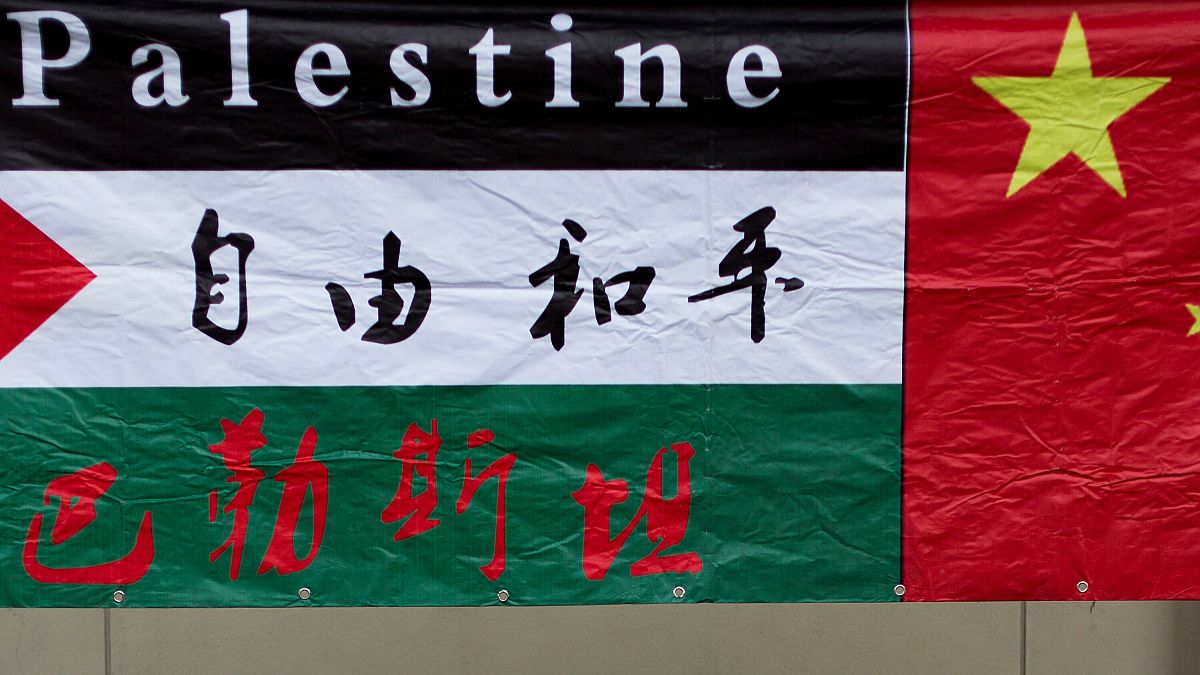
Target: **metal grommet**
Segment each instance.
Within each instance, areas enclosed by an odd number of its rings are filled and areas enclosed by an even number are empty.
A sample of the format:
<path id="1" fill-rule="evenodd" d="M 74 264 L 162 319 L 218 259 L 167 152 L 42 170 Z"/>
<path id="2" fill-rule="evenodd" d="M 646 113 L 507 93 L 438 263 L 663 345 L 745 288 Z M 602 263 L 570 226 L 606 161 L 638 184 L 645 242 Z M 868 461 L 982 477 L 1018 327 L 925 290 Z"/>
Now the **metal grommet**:
<path id="1" fill-rule="evenodd" d="M 124 590 L 116 590 L 113 594 L 112 598 L 114 602 L 119 604 L 124 602 L 126 596 Z"/>
<path id="2" fill-rule="evenodd" d="M 498 600 L 503 603 L 508 601 L 510 597 L 510 593 L 506 590 L 502 589 L 502 590 L 498 591 L 497 596 Z"/>
<path id="3" fill-rule="evenodd" d="M 1087 581 L 1080 580 L 1076 585 L 1076 588 L 1079 593 L 1084 593 L 1088 591 L 1089 585 Z"/>
<path id="4" fill-rule="evenodd" d="M 899 597 L 903 597 L 907 590 L 905 584 L 896 584 L 893 589 L 894 594 Z"/>
<path id="5" fill-rule="evenodd" d="M 298 590 L 298 595 L 299 599 L 303 600 L 307 600 L 311 598 L 312 592 L 310 588 L 303 587 Z"/>
<path id="6" fill-rule="evenodd" d="M 685 588 L 681 586 L 677 586 L 673 589 L 672 593 L 675 598 L 680 599 L 684 597 L 686 592 Z"/>

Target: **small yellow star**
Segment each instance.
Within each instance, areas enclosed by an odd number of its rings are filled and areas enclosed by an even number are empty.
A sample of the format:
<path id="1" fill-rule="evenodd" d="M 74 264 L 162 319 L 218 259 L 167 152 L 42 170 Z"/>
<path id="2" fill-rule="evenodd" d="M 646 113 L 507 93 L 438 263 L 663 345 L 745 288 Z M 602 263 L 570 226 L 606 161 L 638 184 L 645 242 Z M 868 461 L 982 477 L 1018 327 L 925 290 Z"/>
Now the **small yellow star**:
<path id="1" fill-rule="evenodd" d="M 974 77 L 972 81 L 1028 123 L 1030 129 L 1007 192 L 1010 197 L 1069 154 L 1073 154 L 1091 168 L 1122 197 L 1126 197 L 1126 190 L 1108 130 L 1114 121 L 1170 81 L 1168 77 L 1094 77 L 1084 32 L 1077 14 L 1072 14 L 1056 64 L 1050 77 Z"/>
<path id="2" fill-rule="evenodd" d="M 1190 337 L 1199 333 L 1200 333 L 1200 305 L 1198 305 L 1187 303 L 1186 307 L 1192 316 L 1194 321 L 1193 325 L 1188 331 L 1187 336 Z"/>

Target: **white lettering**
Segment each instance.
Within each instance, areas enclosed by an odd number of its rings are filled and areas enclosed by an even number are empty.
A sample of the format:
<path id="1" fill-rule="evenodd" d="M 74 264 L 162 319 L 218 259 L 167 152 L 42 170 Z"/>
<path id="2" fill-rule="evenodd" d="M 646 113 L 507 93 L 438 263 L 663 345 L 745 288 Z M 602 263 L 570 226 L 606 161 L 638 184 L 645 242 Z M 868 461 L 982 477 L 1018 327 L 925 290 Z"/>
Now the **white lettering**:
<path id="1" fill-rule="evenodd" d="M 224 101 L 225 106 L 257 107 L 258 103 L 250 94 L 248 39 L 248 10 L 242 9 L 221 14 L 220 18 L 229 25 L 231 74 L 231 93 L 229 98 Z"/>
<path id="2" fill-rule="evenodd" d="M 476 87 L 478 101 L 488 107 L 498 107 L 511 99 L 511 92 L 496 94 L 494 87 L 494 56 L 499 55 L 508 55 L 511 51 L 511 45 L 497 45 L 494 41 L 494 30 L 490 27 L 478 43 L 467 51 L 476 57 Z"/>
<path id="3" fill-rule="evenodd" d="M 545 51 L 546 56 L 552 60 L 554 65 L 554 90 L 552 99 L 545 104 L 547 108 L 570 108 L 579 107 L 579 102 L 572 96 L 572 47 L 569 42 L 554 47 Z M 553 16 L 551 22 L 552 28 L 559 33 L 569 31 L 574 22 L 569 14 L 561 13 Z"/>
<path id="4" fill-rule="evenodd" d="M 390 63 L 391 70 L 400 80 L 411 88 L 414 92 L 412 98 L 404 98 L 394 89 L 390 89 L 391 105 L 402 107 L 415 107 L 423 105 L 431 98 L 431 85 L 427 76 L 406 58 L 406 54 L 414 53 L 421 64 L 428 64 L 428 50 L 426 44 L 408 43 L 396 47 L 391 54 Z"/>
<path id="5" fill-rule="evenodd" d="M 351 74 L 344 54 L 337 46 L 327 43 L 317 43 L 306 48 L 301 54 L 296 63 L 294 74 L 295 85 L 298 93 L 305 102 L 318 107 L 327 107 L 333 105 L 343 98 L 348 91 L 348 86 L 344 85 L 334 94 L 325 94 L 315 82 L 316 77 L 345 77 Z M 318 55 L 323 55 L 329 62 L 329 67 L 315 67 L 314 62 Z"/>
<path id="6" fill-rule="evenodd" d="M 90 35 L 86 26 L 78 17 L 62 11 L 24 11 L 7 13 L 7 18 L 19 24 L 21 40 L 22 80 L 23 92 L 21 97 L 13 100 L 13 106 L 54 107 L 59 105 L 59 99 L 47 97 L 44 91 L 44 70 L 49 69 L 64 69 L 73 67 L 82 62 L 90 52 Z M 45 20 L 56 21 L 66 28 L 68 35 L 68 48 L 64 55 L 55 59 L 46 59 L 40 24 Z"/>
<path id="7" fill-rule="evenodd" d="M 170 47 L 162 44 L 149 44 L 138 48 L 132 55 L 131 65 L 135 67 L 147 65 L 151 53 L 159 55 L 161 62 L 160 66 L 137 76 L 132 84 L 132 94 L 136 103 L 143 107 L 155 107 L 165 102 L 172 107 L 178 107 L 188 102 L 189 98 L 182 90 L 181 61 L 178 53 Z M 150 92 L 151 83 L 160 78 L 162 93 L 155 95 Z"/>
<path id="8" fill-rule="evenodd" d="M 740 106 L 750 108 L 762 106 L 777 96 L 780 90 L 777 86 L 767 96 L 760 97 L 752 94 L 747 85 L 747 78 L 780 78 L 782 74 L 777 56 L 767 47 L 759 45 L 752 45 L 739 50 L 732 58 L 727 71 L 726 81 L 729 94 L 735 103 Z M 761 61 L 761 68 L 754 70 L 747 70 L 747 60 L 753 55 Z"/>
<path id="9" fill-rule="evenodd" d="M 662 64 L 663 72 L 662 96 L 655 106 L 667 108 L 681 108 L 687 105 L 681 98 L 681 60 L 678 50 L 673 46 L 668 44 L 658 45 L 642 54 L 640 43 L 636 43 L 615 51 L 615 55 L 624 61 L 623 82 L 623 99 L 616 103 L 616 107 L 629 107 L 644 108 L 652 106 L 642 96 L 641 76 L 643 63 L 650 58 L 658 58 Z"/>

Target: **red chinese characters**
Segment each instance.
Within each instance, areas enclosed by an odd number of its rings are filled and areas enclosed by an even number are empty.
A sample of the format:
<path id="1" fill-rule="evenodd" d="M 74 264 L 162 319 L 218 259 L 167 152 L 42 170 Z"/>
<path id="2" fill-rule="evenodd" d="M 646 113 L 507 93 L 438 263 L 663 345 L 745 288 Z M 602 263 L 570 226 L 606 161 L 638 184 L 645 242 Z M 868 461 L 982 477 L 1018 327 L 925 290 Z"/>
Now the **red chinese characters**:
<path id="1" fill-rule="evenodd" d="M 328 506 L 329 476 L 325 465 L 313 458 L 317 442 L 317 432 L 310 426 L 303 437 L 292 465 L 276 474 L 275 480 L 284 484 L 283 492 L 271 540 L 257 573 L 261 575 L 274 568 L 279 574 L 288 574 L 304 569 L 315 559 L 323 540 Z M 306 494 L 311 489 L 313 496 L 313 513 L 312 536 L 308 552 L 302 560 L 295 555 L 294 538 Z"/>
<path id="2" fill-rule="evenodd" d="M 510 453 L 499 458 L 478 474 L 472 476 L 472 461 L 470 457 L 466 459 L 464 484 L 456 505 L 456 513 L 461 514 L 467 510 L 475 493 L 489 479 L 495 477 L 497 481 L 497 510 L 493 557 L 491 561 L 480 569 L 486 578 L 492 581 L 497 580 L 504 571 L 506 550 L 505 542 L 506 532 L 506 517 L 505 496 L 508 477 L 517 459 L 516 455 Z M 488 444 L 496 437 L 491 430 L 481 430 L 471 434 L 468 439 L 468 448 L 472 449 Z"/>
<path id="3" fill-rule="evenodd" d="M 407 518 L 394 535 L 397 542 L 435 528 L 441 522 L 430 518 L 438 502 L 436 474 L 436 458 L 441 445 L 441 439 L 437 432 L 437 421 L 432 419 L 429 433 L 422 430 L 414 422 L 406 431 L 401 443 L 401 448 L 392 455 L 402 461 L 401 478 L 396 494 L 381 514 L 381 522 L 392 523 Z M 476 492 L 491 478 L 497 479 L 497 516 L 492 560 L 479 569 L 488 580 L 495 581 L 504 573 L 506 562 L 506 517 L 505 496 L 508 477 L 518 458 L 512 453 L 501 456 L 477 474 L 473 474 L 471 457 L 466 459 L 464 482 L 456 503 L 456 513 L 463 514 L 469 507 Z M 468 435 L 468 450 L 491 444 L 496 435 L 488 429 L 481 429 Z M 414 494 L 415 477 L 420 477 L 425 484 L 419 493 Z"/>
<path id="4" fill-rule="evenodd" d="M 233 513 L 233 527 L 226 541 L 210 553 L 210 562 L 215 562 L 226 550 L 230 551 L 230 579 L 237 579 L 249 521 L 249 510 L 259 483 L 264 476 L 264 472 L 251 466 L 251 453 L 266 445 L 266 438 L 260 433 L 264 417 L 262 412 L 256 408 L 247 415 L 239 425 L 222 418 L 221 425 L 225 438 L 219 443 L 208 447 L 210 451 L 221 456 L 226 467 L 232 474 L 226 482 L 238 484 L 234 497 L 224 506 L 223 513 Z M 217 497 L 217 490 L 210 492 L 210 522 L 216 522 L 215 508 Z"/>
<path id="5" fill-rule="evenodd" d="M 626 501 L 629 493 L 626 481 L 618 479 L 606 480 L 597 465 L 589 464 L 583 486 L 571 495 L 584 509 L 583 569 L 585 577 L 590 580 L 603 579 L 622 548 L 641 520 L 645 519 L 648 539 L 657 544 L 651 553 L 631 566 L 630 573 L 634 576 L 668 573 L 700 573 L 704 564 L 696 552 L 661 555 L 664 551 L 681 543 L 687 531 L 691 501 L 691 483 L 689 463 L 695 453 L 689 443 L 678 443 L 671 446 L 670 451 L 675 454 L 677 463 L 677 481 L 675 497 L 664 500 L 663 479 L 663 462 L 668 449 L 661 448 L 648 469 L 645 492 L 639 509 L 626 527 L 615 537 L 611 537 L 611 512 L 615 505 Z"/>
<path id="6" fill-rule="evenodd" d="M 38 563 L 38 552 L 44 514 L 35 514 L 28 529 L 23 552 L 23 565 L 30 577 L 41 583 L 129 585 L 141 579 L 148 571 L 155 556 L 151 512 L 146 512 L 143 516 L 132 550 L 124 556 L 108 563 L 70 568 L 51 568 Z M 51 530 L 51 543 L 57 547 L 71 539 L 97 518 L 96 501 L 107 492 L 115 482 L 118 474 L 113 466 L 105 462 L 88 467 L 74 473 L 54 479 L 48 484 L 44 496 L 44 504 L 49 505 L 53 497 L 60 501 Z"/>
<path id="7" fill-rule="evenodd" d="M 318 437 L 314 428 L 308 427 L 303 436 L 292 465 L 280 471 L 275 478 L 284 488 L 271 539 L 257 572 L 261 575 L 273 569 L 280 574 L 289 574 L 306 568 L 317 557 L 324 534 L 328 507 L 329 480 L 327 468 L 314 458 Z M 256 407 L 238 424 L 222 419 L 221 424 L 224 435 L 223 441 L 209 447 L 210 451 L 221 456 L 232 475 L 226 481 L 238 485 L 234 495 L 224 507 L 222 512 L 233 515 L 232 529 L 225 542 L 211 552 L 209 561 L 214 562 L 228 550 L 230 554 L 230 580 L 238 579 L 249 520 L 249 513 L 258 485 L 266 473 L 250 465 L 252 453 L 266 445 L 267 441 L 261 432 L 264 416 Z M 301 559 L 294 551 L 294 537 L 305 498 L 310 489 L 313 496 L 313 534 L 307 554 Z M 210 492 L 210 523 L 217 519 L 217 490 Z"/>
<path id="8" fill-rule="evenodd" d="M 631 496 L 626 480 L 606 479 L 597 465 L 588 464 L 583 485 L 570 495 L 583 509 L 582 567 L 586 580 L 603 580 L 627 543 L 643 522 L 652 550 L 630 566 L 630 576 L 702 572 L 703 562 L 698 552 L 675 551 L 686 539 L 692 502 L 691 461 L 696 454 L 689 443 L 678 443 L 660 449 L 649 464 L 642 499 L 630 521 L 614 531 L 612 511 Z M 258 576 L 273 571 L 283 576 L 309 568 L 318 557 L 326 532 L 330 483 L 329 470 L 316 457 L 318 433 L 311 425 L 305 429 L 291 464 L 274 475 L 282 489 L 271 535 L 257 569 Z M 219 507 L 219 490 L 209 492 L 209 520 L 215 524 L 222 513 L 229 518 L 229 531 L 223 542 L 209 553 L 213 563 L 229 553 L 229 579 L 238 579 L 251 525 L 251 509 L 266 472 L 254 466 L 253 458 L 268 445 L 263 412 L 255 407 L 239 422 L 221 419 L 222 440 L 208 447 L 230 473 L 226 481 L 233 486 L 224 507 Z M 396 524 L 394 539 L 401 542 L 439 527 L 438 456 L 442 446 L 437 420 L 431 420 L 427 430 L 410 423 L 393 457 L 401 461 L 399 486 L 379 517 L 384 524 Z M 481 448 L 492 448 L 497 435 L 488 428 L 467 435 L 461 487 L 454 502 L 455 513 L 461 516 L 471 508 L 479 491 L 495 481 L 495 523 L 490 559 L 478 568 L 488 581 L 497 581 L 507 569 L 507 485 L 517 461 L 517 454 L 492 451 L 490 464 L 480 458 Z M 124 585 L 145 577 L 155 556 L 151 512 L 144 513 L 132 550 L 114 561 L 88 566 L 59 568 L 43 565 L 38 558 L 45 513 L 33 516 L 24 545 L 23 564 L 29 576 L 41 583 Z M 106 462 L 52 480 L 45 489 L 44 505 L 59 501 L 49 535 L 52 546 L 65 545 L 97 519 L 97 501 L 108 492 L 117 479 L 117 471 Z M 296 543 L 302 512 L 311 504 L 312 522 L 306 550 L 297 554 Z M 673 476 L 674 485 L 664 485 L 666 473 Z"/>
<path id="9" fill-rule="evenodd" d="M 398 541 L 411 537 L 436 527 L 441 522 L 429 518 L 437 504 L 436 459 L 441 443 L 437 430 L 437 420 L 432 420 L 430 432 L 425 432 L 414 423 L 409 426 L 404 435 L 400 449 L 393 453 L 394 457 L 402 461 L 401 479 L 395 496 L 381 514 L 382 523 L 390 523 L 407 518 L 393 537 Z M 419 476 L 424 482 L 424 487 L 418 495 L 413 494 L 414 476 Z"/>

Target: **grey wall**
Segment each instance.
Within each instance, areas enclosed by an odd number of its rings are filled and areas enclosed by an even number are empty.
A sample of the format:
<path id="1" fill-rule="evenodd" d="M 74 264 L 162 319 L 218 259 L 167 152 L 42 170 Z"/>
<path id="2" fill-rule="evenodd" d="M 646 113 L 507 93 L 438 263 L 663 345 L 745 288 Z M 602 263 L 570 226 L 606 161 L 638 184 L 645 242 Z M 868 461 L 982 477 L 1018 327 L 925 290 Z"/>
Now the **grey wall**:
<path id="1" fill-rule="evenodd" d="M 402 672 L 602 672 L 711 673 L 740 672 L 975 673 L 1110 673 L 1200 673 L 1200 603 L 1028 603 L 1023 617 L 1021 603 L 869 605 L 720 605 L 446 609 L 0 610 L 0 673 L 319 672 L 389 673 Z"/>

